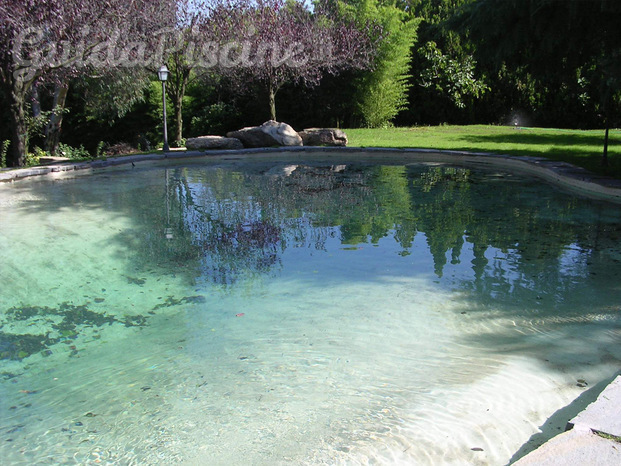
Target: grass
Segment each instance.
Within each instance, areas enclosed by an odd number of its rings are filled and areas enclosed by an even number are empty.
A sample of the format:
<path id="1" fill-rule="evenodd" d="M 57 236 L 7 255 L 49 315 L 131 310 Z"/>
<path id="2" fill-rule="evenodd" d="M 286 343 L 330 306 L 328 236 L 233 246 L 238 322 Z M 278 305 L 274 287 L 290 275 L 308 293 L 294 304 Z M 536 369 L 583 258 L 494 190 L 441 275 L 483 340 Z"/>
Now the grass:
<path id="1" fill-rule="evenodd" d="M 595 434 L 605 439 L 612 440 L 616 442 L 621 443 L 621 437 L 613 435 L 598 431 L 593 431 Z"/>
<path id="2" fill-rule="evenodd" d="M 517 155 L 539 156 L 558 161 L 563 161 L 583 167 L 592 172 L 621 179 L 621 129 L 610 130 L 608 151 L 609 166 L 604 168 L 601 164 L 604 136 L 604 130 L 591 130 L 587 131 L 556 129 L 473 125 L 471 126 L 445 126 L 377 129 L 352 129 L 346 130 L 349 140 L 349 146 L 363 147 L 412 148 L 423 148 L 480 152 Z"/>

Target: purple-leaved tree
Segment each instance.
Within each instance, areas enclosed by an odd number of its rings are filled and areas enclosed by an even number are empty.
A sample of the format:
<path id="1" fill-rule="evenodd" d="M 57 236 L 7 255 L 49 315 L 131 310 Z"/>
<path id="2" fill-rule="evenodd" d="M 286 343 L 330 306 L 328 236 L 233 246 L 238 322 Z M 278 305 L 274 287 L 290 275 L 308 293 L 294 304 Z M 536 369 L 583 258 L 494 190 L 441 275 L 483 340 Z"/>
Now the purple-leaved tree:
<path id="1" fill-rule="evenodd" d="M 314 11 L 310 11 L 303 0 L 222 0 L 213 6 L 202 24 L 203 34 L 211 39 L 213 46 L 210 57 L 203 55 L 202 59 L 207 63 L 217 66 L 219 73 L 232 77 L 237 82 L 242 84 L 252 81 L 262 83 L 268 92 L 270 118 L 276 120 L 276 94 L 285 83 L 300 83 L 311 86 L 317 85 L 326 73 L 335 74 L 346 69 L 365 69 L 371 67 L 376 50 L 376 39 L 381 36 L 378 25 L 368 24 L 362 27 L 339 16 L 333 2 L 322 0 L 315 3 Z"/>
<path id="2" fill-rule="evenodd" d="M 171 66 L 172 80 L 168 96 L 172 97 L 177 123 L 177 138 L 181 137 L 183 96 L 191 75 L 206 70 L 231 77 L 239 83 L 261 82 L 270 93 L 270 118 L 276 119 L 275 97 L 278 91 L 286 82 L 316 85 L 325 73 L 335 73 L 348 68 L 362 69 L 371 66 L 376 49 L 376 39 L 381 35 L 375 25 L 357 26 L 339 16 L 333 0 L 318 0 L 311 12 L 301 0 L 45 0 L 3 0 L 0 6 L 0 88 L 5 92 L 10 106 L 11 144 L 9 163 L 13 166 L 23 166 L 27 152 L 30 112 L 39 113 L 38 89 L 53 88 L 54 105 L 46 132 L 48 149 L 52 152 L 58 143 L 64 104 L 69 82 L 77 77 L 110 75 L 133 68 L 156 70 L 167 61 Z"/>
<path id="3" fill-rule="evenodd" d="M 13 166 L 23 166 L 28 148 L 28 113 L 33 90 L 39 82 L 55 84 L 55 101 L 60 104 L 70 79 L 81 75 L 111 71 L 119 68 L 144 67 L 155 69 L 161 64 L 166 52 L 163 38 L 167 33 L 166 27 L 175 23 L 177 0 L 45 0 L 3 0 L 0 6 L 0 86 L 5 93 L 10 106 L 11 144 L 9 163 Z M 60 131 L 60 119 L 55 111 L 50 121 L 51 131 Z"/>
<path id="4" fill-rule="evenodd" d="M 349 68 L 366 68 L 370 66 L 376 49 L 373 39 L 379 37 L 378 28 L 372 24 L 362 28 L 339 17 L 334 3 L 324 0 L 317 2 L 312 13 L 301 0 L 179 0 L 176 32 L 169 47 L 168 66 L 171 72 L 167 92 L 172 102 L 175 122 L 175 140 L 181 140 L 183 128 L 182 111 L 184 96 L 190 81 L 208 75 L 225 76 L 238 87 L 244 87 L 249 82 L 260 82 L 268 90 L 271 119 L 276 119 L 275 96 L 284 83 L 292 82 L 315 86 L 325 73 L 334 73 Z"/>

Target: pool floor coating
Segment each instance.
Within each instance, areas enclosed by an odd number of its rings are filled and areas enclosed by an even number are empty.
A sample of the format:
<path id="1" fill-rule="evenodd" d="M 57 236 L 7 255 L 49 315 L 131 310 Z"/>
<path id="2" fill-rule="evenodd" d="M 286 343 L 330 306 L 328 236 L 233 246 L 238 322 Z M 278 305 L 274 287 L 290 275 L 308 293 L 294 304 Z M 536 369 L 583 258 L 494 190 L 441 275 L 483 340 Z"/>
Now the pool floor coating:
<path id="1" fill-rule="evenodd" d="M 548 294 L 529 294 L 528 312 L 509 313 L 496 301 L 500 288 L 492 285 L 493 300 L 474 302 L 467 289 L 457 292 L 446 284 L 472 272 L 478 253 L 467 237 L 458 256 L 448 257 L 442 278 L 433 269 L 431 229 L 419 232 L 406 254 L 395 242 L 399 235 L 394 231 L 374 243 L 340 244 L 338 228 L 330 228 L 286 250 L 275 263 L 269 254 L 258 257 L 257 268 L 235 277 L 235 288 L 223 276 L 221 282 L 186 279 L 193 263 L 188 251 L 154 246 L 137 262 L 132 247 L 154 234 L 117 209 L 127 201 L 119 188 L 118 201 L 95 201 L 114 188 L 84 179 L 74 207 L 65 204 L 64 183 L 56 185 L 57 209 L 45 208 L 45 199 L 24 185 L 18 197 L 3 199 L 0 238 L 3 277 L 13 293 L 1 296 L 3 309 L 20 318 L 0 322 L 2 332 L 42 334 L 52 325 L 50 352 L 3 362 L 0 404 L 0 455 L 12 464 L 52 463 L 323 464 L 504 464 L 555 412 L 616 371 L 621 355 L 614 303 L 588 284 L 562 299 L 567 313 L 549 317 L 544 309 Z M 513 271 L 512 254 L 491 246 L 486 252 L 488 274 Z M 571 264 L 581 258 L 578 245 L 570 245 L 558 259 L 574 288 L 581 278 Z M 610 279 L 596 261 L 611 253 L 605 246 L 584 274 L 597 273 L 603 290 Z M 208 201 L 191 208 L 213 216 L 220 212 Z M 149 181 L 137 171 L 125 183 L 135 188 Z M 240 199 L 224 204 L 230 210 L 235 207 L 255 218 Z M 241 230 L 235 233 L 257 244 L 265 237 Z M 201 275 L 221 264 L 200 262 Z M 207 190 L 195 189 L 195 199 L 211 199 Z M 139 198 L 144 205 L 158 196 L 159 190 Z M 19 218 L 9 211 L 8 206 L 20 206 Z M 86 311 L 107 315 L 103 323 Z M 305 228 L 303 222 L 292 227 L 296 235 Z M 195 219 L 187 210 L 183 220 L 191 224 Z M 70 226 L 76 213 L 80 217 L 79 227 Z M 153 218 L 149 210 L 136 218 Z M 77 314 L 85 322 L 73 327 Z M 588 303 L 589 312 L 576 312 Z M 33 279 L 32 270 L 45 271 Z M 323 247 L 310 246 L 321 238 Z M 153 263 L 165 266 L 165 275 Z M 185 178 L 197 184 L 198 176 Z"/>
<path id="2" fill-rule="evenodd" d="M 18 379 L 9 398 L 15 407 L 1 406 L 12 415 L 2 418 L 3 457 L 12 465 L 46 461 L 61 464 L 71 461 L 153 464 L 160 463 L 219 464 L 387 464 L 505 464 L 524 439 L 554 411 L 581 392 L 571 381 L 537 375 L 538 368 L 526 359 L 503 361 L 504 368 L 472 384 L 436 389 L 431 372 L 418 371 L 417 380 L 408 383 L 390 376 L 378 386 L 357 369 L 353 354 L 338 352 L 349 359 L 326 362 L 326 351 L 317 343 L 319 357 L 300 351 L 299 346 L 253 345 L 251 354 L 242 346 L 218 354 L 182 337 L 163 345 L 155 327 L 152 335 L 141 337 L 156 340 L 159 353 L 137 351 L 135 342 L 115 342 L 113 350 L 84 350 L 76 363 Z M 444 377 L 469 375 L 467 371 L 449 363 Z M 297 349 L 298 358 L 282 357 Z M 307 341 L 312 342 L 319 336 L 310 334 Z M 361 360 L 369 354 L 359 353 Z"/>

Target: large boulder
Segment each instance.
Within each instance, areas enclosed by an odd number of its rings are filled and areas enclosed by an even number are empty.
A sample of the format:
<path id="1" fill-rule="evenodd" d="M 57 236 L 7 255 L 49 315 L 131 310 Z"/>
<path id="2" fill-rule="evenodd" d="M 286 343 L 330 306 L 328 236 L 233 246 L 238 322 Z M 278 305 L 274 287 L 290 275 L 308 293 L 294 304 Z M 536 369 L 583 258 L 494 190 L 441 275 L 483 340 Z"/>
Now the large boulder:
<path id="1" fill-rule="evenodd" d="M 308 128 L 299 133 L 303 141 L 303 145 L 308 146 L 345 146 L 349 143 L 346 135 L 341 129 L 317 128 Z"/>
<path id="2" fill-rule="evenodd" d="M 232 150 L 243 149 L 244 147 L 242 143 L 239 139 L 217 136 L 202 136 L 195 138 L 188 138 L 186 141 L 186 148 L 189 150 Z"/>
<path id="3" fill-rule="evenodd" d="M 279 146 L 300 146 L 303 144 L 302 139 L 298 133 L 288 124 L 270 120 L 257 127 L 248 127 L 235 131 L 227 133 L 227 137 L 232 138 L 237 138 L 243 143 L 244 147 L 253 148 Z"/>

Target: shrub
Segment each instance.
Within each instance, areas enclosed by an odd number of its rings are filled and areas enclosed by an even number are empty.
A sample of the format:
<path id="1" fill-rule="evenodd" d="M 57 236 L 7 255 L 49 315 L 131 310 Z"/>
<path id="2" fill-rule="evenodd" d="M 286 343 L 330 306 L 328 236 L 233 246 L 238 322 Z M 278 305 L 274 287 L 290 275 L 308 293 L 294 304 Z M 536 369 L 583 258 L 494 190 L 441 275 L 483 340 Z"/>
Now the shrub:
<path id="1" fill-rule="evenodd" d="M 0 168 L 6 168 L 7 164 L 7 158 L 8 150 L 11 144 L 10 140 L 4 140 L 0 146 Z"/>
<path id="2" fill-rule="evenodd" d="M 40 158 L 42 157 L 49 156 L 49 154 L 39 147 L 35 146 L 32 152 L 27 153 L 25 159 L 25 165 L 28 167 L 36 166 L 40 164 Z"/>
<path id="3" fill-rule="evenodd" d="M 132 154 L 139 151 L 128 143 L 117 143 L 107 148 L 105 152 L 105 156 L 112 156 Z"/>
<path id="4" fill-rule="evenodd" d="M 90 153 L 85 149 L 82 144 L 79 148 L 75 148 L 65 144 L 59 143 L 56 153 L 60 156 L 67 157 L 71 159 L 80 159 L 91 158 Z"/>

